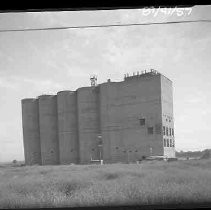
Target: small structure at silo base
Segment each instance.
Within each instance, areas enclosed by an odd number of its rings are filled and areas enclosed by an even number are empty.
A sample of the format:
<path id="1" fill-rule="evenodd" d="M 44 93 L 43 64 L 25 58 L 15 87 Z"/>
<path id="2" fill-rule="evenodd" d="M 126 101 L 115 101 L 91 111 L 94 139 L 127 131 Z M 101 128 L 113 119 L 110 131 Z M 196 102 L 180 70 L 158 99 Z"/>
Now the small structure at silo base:
<path id="1" fill-rule="evenodd" d="M 38 164 L 43 165 L 72 164 L 89 164 L 94 162 L 98 163 L 135 162 L 142 160 L 142 157 L 157 156 L 161 156 L 171 158 L 175 158 L 175 148 L 173 107 L 172 82 L 167 78 L 155 70 L 151 69 L 150 72 L 135 73 L 131 76 L 125 74 L 124 80 L 120 82 L 113 82 L 109 79 L 107 82 L 97 85 L 96 80 L 96 76 L 91 77 L 91 86 L 78 88 L 76 91 L 67 90 L 58 92 L 57 95 L 44 95 L 40 96 L 36 99 L 22 99 L 22 115 L 25 159 L 26 165 Z"/>

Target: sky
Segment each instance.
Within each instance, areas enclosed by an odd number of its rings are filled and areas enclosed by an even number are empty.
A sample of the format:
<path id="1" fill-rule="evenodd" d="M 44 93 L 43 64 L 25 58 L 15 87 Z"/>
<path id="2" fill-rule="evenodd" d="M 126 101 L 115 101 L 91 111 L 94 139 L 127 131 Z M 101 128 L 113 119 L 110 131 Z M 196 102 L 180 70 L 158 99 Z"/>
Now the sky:
<path id="1" fill-rule="evenodd" d="M 113 81 L 122 81 L 125 73 L 131 73 L 153 68 L 173 81 L 173 98 L 175 126 L 175 146 L 177 151 L 200 150 L 211 148 L 211 108 L 211 23 L 192 23 L 157 25 L 100 28 L 76 29 L 41 31 L 10 32 L 0 33 L 0 161 L 24 160 L 21 105 L 21 98 L 34 98 L 42 94 L 54 94 L 62 90 L 74 90 L 83 86 L 90 86 L 90 75 L 97 74 L 98 83 L 106 82 L 109 78 Z M 171 15 L 160 10 L 153 13 L 154 9 L 129 9 L 113 10 L 83 11 L 39 12 L 0 13 L 0 29 L 13 29 L 91 25 L 135 23 L 149 23 L 171 21 L 179 21 L 205 19 L 211 20 L 211 6 L 194 6 L 192 10 L 181 15 L 175 12 Z"/>

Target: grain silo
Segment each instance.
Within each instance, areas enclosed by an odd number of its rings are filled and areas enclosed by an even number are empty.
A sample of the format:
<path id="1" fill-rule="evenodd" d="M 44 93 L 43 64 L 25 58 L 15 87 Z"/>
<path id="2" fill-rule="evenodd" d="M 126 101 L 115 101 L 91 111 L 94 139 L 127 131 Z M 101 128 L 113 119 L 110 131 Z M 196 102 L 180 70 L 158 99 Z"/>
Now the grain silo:
<path id="1" fill-rule="evenodd" d="M 124 162 L 134 162 L 141 159 L 145 156 L 161 156 L 171 158 L 175 157 L 174 121 L 173 114 L 173 96 L 172 81 L 151 68 L 151 71 L 131 75 L 133 76 L 125 75 L 124 81 L 116 82 L 108 81 L 104 83 L 97 85 L 95 76 L 90 77 L 91 87 L 82 87 L 74 91 L 61 91 L 54 95 L 43 95 L 38 98 L 38 102 L 34 99 L 26 99 L 22 100 L 23 123 L 23 128 L 25 159 L 27 165 L 40 163 L 40 152 L 39 148 L 41 147 L 41 165 L 54 164 L 63 164 L 78 163 L 85 164 L 101 160 L 105 163 Z"/>
<path id="2" fill-rule="evenodd" d="M 83 163 L 88 163 L 93 159 L 99 159 L 99 149 L 97 145 L 98 145 L 98 135 L 100 131 L 99 113 L 98 104 L 98 99 L 99 95 L 98 88 L 94 87 L 82 87 L 84 88 L 79 88 L 77 91 L 77 100 L 78 106 L 77 104 L 78 112 L 78 122 L 79 144 L 79 149 L 80 163 L 85 164 Z"/>
<path id="3" fill-rule="evenodd" d="M 123 131 L 125 136 L 127 136 L 127 128 L 124 132 L 123 122 L 124 124 L 123 118 L 127 113 L 122 111 L 125 105 L 121 100 L 120 82 L 112 82 L 111 83 L 109 79 L 108 82 L 100 85 L 100 99 L 101 103 L 100 104 L 101 126 L 101 130 L 103 142 L 103 158 L 104 162 L 127 162 L 127 153 L 124 140 Z"/>
<path id="4" fill-rule="evenodd" d="M 34 99 L 27 98 L 22 100 L 22 116 L 23 132 L 24 148 L 24 152 L 26 165 L 42 164 L 41 163 L 41 153 L 40 142 L 39 123 L 39 117 L 38 104 L 38 100 Z"/>
<path id="5" fill-rule="evenodd" d="M 59 147 L 58 140 L 57 109 L 57 96 L 53 95 L 42 95 L 38 97 L 39 103 L 39 117 L 40 133 L 41 151 L 42 161 L 42 165 L 50 165 L 59 164 Z"/>
<path id="6" fill-rule="evenodd" d="M 58 129 L 60 157 L 60 163 L 63 164 L 78 163 L 79 159 L 78 131 L 77 116 L 77 99 L 76 92 L 74 91 L 61 91 L 57 93 L 57 98 L 58 120 Z"/>

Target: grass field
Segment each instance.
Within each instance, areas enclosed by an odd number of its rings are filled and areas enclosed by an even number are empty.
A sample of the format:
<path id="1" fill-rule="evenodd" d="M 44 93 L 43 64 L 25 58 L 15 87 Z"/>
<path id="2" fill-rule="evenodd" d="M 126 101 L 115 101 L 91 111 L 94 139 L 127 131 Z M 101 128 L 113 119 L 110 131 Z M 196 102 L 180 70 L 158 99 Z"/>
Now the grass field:
<path id="1" fill-rule="evenodd" d="M 119 164 L 97 165 L 77 165 L 55 166 L 26 166 L 20 167 L 4 166 L 0 166 L 0 208 L 54 207 L 81 206 L 140 205 L 151 204 L 149 205 L 159 204 L 177 204 L 211 202 L 211 159 L 208 160 L 193 160 L 169 162 L 158 161 L 146 162 L 139 164 Z"/>

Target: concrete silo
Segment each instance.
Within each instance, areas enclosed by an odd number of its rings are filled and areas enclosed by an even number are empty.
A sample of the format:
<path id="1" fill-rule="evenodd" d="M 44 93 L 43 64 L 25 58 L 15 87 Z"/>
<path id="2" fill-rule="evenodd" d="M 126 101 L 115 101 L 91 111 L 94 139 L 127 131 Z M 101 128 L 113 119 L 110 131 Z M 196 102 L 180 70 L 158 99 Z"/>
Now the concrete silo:
<path id="1" fill-rule="evenodd" d="M 119 87 L 119 83 L 117 82 L 108 82 L 100 85 L 100 105 L 101 125 L 101 129 L 103 144 L 103 159 L 105 163 L 117 162 L 121 161 L 122 162 L 127 161 L 127 155 L 124 151 L 126 150 L 123 139 L 122 132 L 122 121 L 125 114 L 122 110 L 124 108 L 124 104 L 121 103 L 119 99 L 120 94 Z"/>
<path id="2" fill-rule="evenodd" d="M 96 76 L 91 76 L 91 87 L 82 87 L 74 91 L 61 91 L 54 95 L 43 95 L 38 97 L 38 99 L 22 99 L 22 105 L 23 131 L 25 157 L 27 165 L 38 164 L 46 165 L 50 164 L 89 163 L 93 160 L 99 160 L 101 157 L 105 163 L 120 162 L 134 162 L 143 158 L 143 156 L 160 156 L 175 157 L 175 148 L 174 127 L 172 82 L 167 78 L 151 68 L 152 71 L 133 74 L 133 76 L 125 75 L 124 81 L 116 82 L 112 82 L 109 80 L 105 83 L 100 84 L 96 86 Z"/>
<path id="3" fill-rule="evenodd" d="M 23 134 L 24 151 L 25 159 L 25 164 L 28 165 L 41 164 L 41 153 L 40 142 L 39 123 L 39 116 L 38 105 L 38 101 L 39 100 L 27 98 L 29 99 L 24 99 L 21 101 L 22 105 L 22 114 Z"/>
<path id="4" fill-rule="evenodd" d="M 77 91 L 77 97 L 78 119 L 78 123 L 79 145 L 79 149 L 80 163 L 85 164 L 83 163 L 88 163 L 93 159 L 99 159 L 98 137 L 100 130 L 99 112 L 99 108 L 98 104 L 99 102 L 98 98 L 99 96 L 98 87 L 82 87 L 84 88 L 79 88 Z"/>
<path id="5" fill-rule="evenodd" d="M 58 125 L 59 145 L 60 163 L 63 164 L 78 163 L 79 157 L 78 133 L 77 114 L 77 99 L 76 92 L 74 91 L 61 91 L 57 93 L 57 98 L 58 120 Z"/>
<path id="6" fill-rule="evenodd" d="M 40 132 L 41 152 L 42 161 L 42 165 L 52 165 L 59 164 L 59 148 L 58 137 L 57 116 L 57 96 L 53 95 L 42 95 L 38 97 L 39 103 L 39 116 Z"/>

